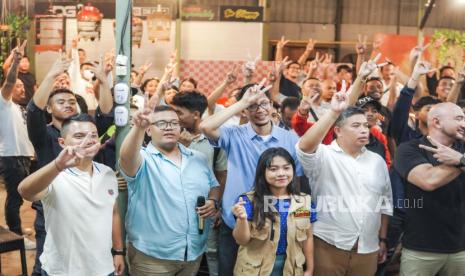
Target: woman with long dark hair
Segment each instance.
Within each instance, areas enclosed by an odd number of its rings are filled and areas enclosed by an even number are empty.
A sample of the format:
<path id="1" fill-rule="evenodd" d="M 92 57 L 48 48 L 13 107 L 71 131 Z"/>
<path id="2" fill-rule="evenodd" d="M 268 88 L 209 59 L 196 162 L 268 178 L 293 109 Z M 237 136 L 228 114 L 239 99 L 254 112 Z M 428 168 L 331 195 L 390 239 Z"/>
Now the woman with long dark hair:
<path id="1" fill-rule="evenodd" d="M 274 276 L 283 275 L 312 275 L 313 269 L 313 238 L 311 222 L 316 221 L 316 215 L 312 210 L 310 195 L 300 193 L 295 177 L 296 164 L 287 150 L 279 148 L 270 148 L 263 152 L 258 161 L 254 184 L 254 190 L 240 196 L 237 203 L 233 206 L 232 211 L 236 218 L 236 225 L 233 231 L 233 235 L 236 241 L 240 245 L 233 275 L 270 275 Z M 303 267 L 306 263 L 305 273 Z"/>

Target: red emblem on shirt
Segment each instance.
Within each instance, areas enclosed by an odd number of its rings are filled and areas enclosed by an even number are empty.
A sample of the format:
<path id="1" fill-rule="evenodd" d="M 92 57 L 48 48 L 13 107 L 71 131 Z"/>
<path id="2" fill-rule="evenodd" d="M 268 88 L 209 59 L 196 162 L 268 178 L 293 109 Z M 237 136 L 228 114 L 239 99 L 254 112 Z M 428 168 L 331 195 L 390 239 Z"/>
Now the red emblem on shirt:
<path id="1" fill-rule="evenodd" d="M 114 190 L 113 189 L 109 189 L 108 191 L 109 195 L 114 195 Z"/>

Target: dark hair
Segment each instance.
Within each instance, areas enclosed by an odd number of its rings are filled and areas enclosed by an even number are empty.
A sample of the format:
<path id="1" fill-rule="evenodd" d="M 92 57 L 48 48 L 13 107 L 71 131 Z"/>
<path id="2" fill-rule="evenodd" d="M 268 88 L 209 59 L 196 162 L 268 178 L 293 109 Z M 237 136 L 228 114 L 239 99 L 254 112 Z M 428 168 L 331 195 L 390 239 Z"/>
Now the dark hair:
<path id="1" fill-rule="evenodd" d="M 182 84 L 183 83 L 187 81 L 193 84 L 195 89 L 196 87 L 197 89 L 197 81 L 191 77 L 183 79 L 180 83 L 180 87 Z"/>
<path id="2" fill-rule="evenodd" d="M 155 78 L 148 78 L 150 79 L 146 79 L 142 84 L 140 87 L 141 91 L 144 92 L 145 92 L 145 89 L 149 82 L 155 80 L 159 82 L 159 79 Z"/>
<path id="3" fill-rule="evenodd" d="M 81 96 L 77 94 L 75 94 L 76 100 L 77 103 L 80 109 L 81 113 L 86 113 L 87 115 L 88 111 L 88 106 L 84 98 Z"/>
<path id="4" fill-rule="evenodd" d="M 301 64 L 295 61 L 292 61 L 292 62 L 288 64 L 286 68 L 288 68 L 286 69 L 290 68 L 291 65 L 296 64 L 300 67 L 298 68 L 301 68 Z"/>
<path id="5" fill-rule="evenodd" d="M 84 52 L 86 52 L 83 48 L 79 48 L 77 49 L 79 53 L 79 51 L 86 53 Z"/>
<path id="6" fill-rule="evenodd" d="M 445 77 L 440 77 L 438 81 L 438 83 L 442 80 L 451 80 L 455 81 L 455 78 L 447 76 L 443 76 Z"/>
<path id="7" fill-rule="evenodd" d="M 376 77 L 370 77 L 365 81 L 366 85 L 367 83 L 373 81 L 377 81 L 381 83 L 382 85 L 383 83 L 381 79 L 382 78 Z"/>
<path id="8" fill-rule="evenodd" d="M 439 73 L 440 77 L 441 77 L 444 71 L 448 69 L 450 69 L 454 71 L 455 73 L 455 68 L 451 66 L 449 66 L 445 65 L 447 66 L 443 66 L 439 69 Z"/>
<path id="9" fill-rule="evenodd" d="M 281 112 L 285 112 L 284 111 L 286 108 L 290 108 L 291 110 L 295 110 L 299 107 L 300 103 L 300 101 L 298 98 L 294 97 L 286 97 L 281 103 Z"/>
<path id="10" fill-rule="evenodd" d="M 96 124 L 94 120 L 90 115 L 83 113 L 82 113 L 70 117 L 63 120 L 62 125 L 61 132 L 61 136 L 64 137 L 67 131 L 70 124 L 74 122 L 89 122 L 95 125 L 96 127 Z"/>
<path id="11" fill-rule="evenodd" d="M 202 94 L 197 91 L 194 91 L 190 92 L 182 92 L 177 94 L 173 97 L 172 104 L 173 105 L 180 107 L 185 108 L 192 112 L 199 111 L 201 117 L 203 113 L 204 113 L 208 105 L 208 102 L 206 97 Z"/>
<path id="12" fill-rule="evenodd" d="M 300 195 L 300 191 L 296 179 L 296 165 L 294 160 L 288 151 L 281 147 L 276 147 L 274 148 L 269 148 L 263 152 L 259 158 L 257 165 L 254 183 L 253 213 L 254 221 L 258 229 L 260 229 L 264 226 L 266 218 L 269 218 L 273 223 L 275 220 L 275 216 L 274 212 L 265 212 L 264 207 L 264 202 L 265 196 L 272 196 L 272 193 L 266 180 L 266 171 L 271 165 L 273 158 L 277 157 L 281 157 L 283 158 L 292 165 L 294 176 L 291 182 L 287 187 L 287 192 L 291 195 Z"/>
<path id="13" fill-rule="evenodd" d="M 315 80 L 319 82 L 320 82 L 322 81 L 318 78 L 314 77 L 309 77 L 305 79 L 304 80 L 302 83 L 302 87 L 307 81 L 311 80 Z"/>
<path id="14" fill-rule="evenodd" d="M 84 68 L 82 67 L 86 65 L 90 66 L 95 67 L 95 65 L 93 63 L 89 62 L 85 62 L 81 64 L 80 65 L 80 69 Z"/>
<path id="15" fill-rule="evenodd" d="M 337 73 L 339 73 L 343 70 L 348 71 L 346 72 L 352 73 L 353 71 L 353 70 L 349 65 L 345 64 L 342 64 L 336 67 L 338 68 L 336 69 Z"/>
<path id="16" fill-rule="evenodd" d="M 76 98 L 76 94 L 72 91 L 66 88 L 60 88 L 53 90 L 50 94 L 48 100 L 49 102 L 55 95 L 59 94 L 66 93 L 74 95 Z"/>
<path id="17" fill-rule="evenodd" d="M 155 113 L 163 112 L 167 111 L 171 111 L 176 113 L 176 111 L 170 106 L 163 105 L 159 105 L 155 107 L 154 112 Z"/>
<path id="18" fill-rule="evenodd" d="M 355 115 L 365 115 L 364 111 L 360 108 L 351 106 L 352 107 L 349 107 L 341 113 L 335 122 L 335 126 L 339 126 L 338 127 L 342 126 L 347 119 Z"/>
<path id="19" fill-rule="evenodd" d="M 272 103 L 273 108 L 275 108 L 278 112 L 281 108 L 281 105 L 278 103 L 274 101 Z"/>
<path id="20" fill-rule="evenodd" d="M 255 83 L 251 83 L 246 85 L 241 88 L 239 93 L 236 96 L 236 100 L 239 101 L 241 100 L 243 96 L 249 88 L 257 84 Z M 269 91 L 266 91 L 265 94 L 270 100 L 271 98 L 271 94 L 270 96 Z"/>

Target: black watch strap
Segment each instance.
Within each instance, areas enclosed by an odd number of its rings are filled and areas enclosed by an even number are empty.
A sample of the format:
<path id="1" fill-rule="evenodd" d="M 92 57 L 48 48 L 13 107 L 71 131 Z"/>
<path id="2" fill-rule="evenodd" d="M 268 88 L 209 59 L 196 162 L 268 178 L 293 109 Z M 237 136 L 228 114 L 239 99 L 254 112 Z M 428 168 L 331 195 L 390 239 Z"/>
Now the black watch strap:
<path id="1" fill-rule="evenodd" d="M 465 167 L 465 155 L 462 155 L 461 160 L 460 158 L 459 164 L 456 165 L 457 168 L 460 168 Z"/>
<path id="2" fill-rule="evenodd" d="M 383 242 L 383 243 L 387 244 L 387 239 L 385 238 L 381 238 L 380 236 L 379 241 L 379 242 Z"/>
<path id="3" fill-rule="evenodd" d="M 218 210 L 219 205 L 218 207 L 218 201 L 214 198 L 209 198 L 206 200 L 210 200 L 214 201 L 214 205 L 216 210 Z"/>
<path id="4" fill-rule="evenodd" d="M 116 250 L 112 248 L 111 250 L 111 254 L 114 256 L 118 255 L 125 256 L 126 254 L 126 249 L 118 250 Z"/>

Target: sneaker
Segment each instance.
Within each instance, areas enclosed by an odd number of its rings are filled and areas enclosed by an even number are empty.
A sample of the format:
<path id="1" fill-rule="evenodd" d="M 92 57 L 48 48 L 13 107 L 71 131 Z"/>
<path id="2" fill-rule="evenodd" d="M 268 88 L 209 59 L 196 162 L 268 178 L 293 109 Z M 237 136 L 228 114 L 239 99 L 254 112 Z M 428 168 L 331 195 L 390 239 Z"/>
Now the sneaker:
<path id="1" fill-rule="evenodd" d="M 24 237 L 24 241 L 25 249 L 28 250 L 32 250 L 36 249 L 36 244 L 35 242 L 28 239 L 29 238 Z"/>

